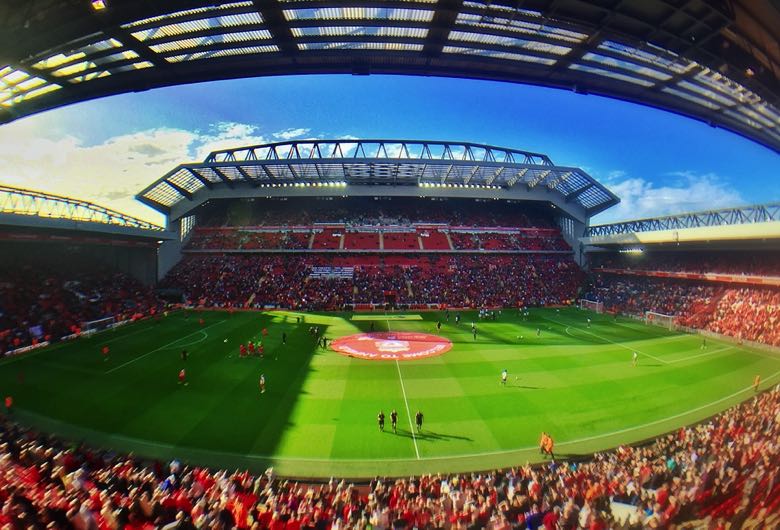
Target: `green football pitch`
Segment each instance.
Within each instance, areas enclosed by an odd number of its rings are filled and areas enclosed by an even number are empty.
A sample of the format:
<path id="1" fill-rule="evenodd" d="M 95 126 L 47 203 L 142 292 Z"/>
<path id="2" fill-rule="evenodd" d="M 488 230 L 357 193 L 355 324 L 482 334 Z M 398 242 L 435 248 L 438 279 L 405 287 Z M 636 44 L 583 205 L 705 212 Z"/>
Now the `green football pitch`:
<path id="1" fill-rule="evenodd" d="M 479 321 L 476 313 L 466 312 L 459 326 L 439 313 L 374 314 L 354 319 L 346 313 L 242 312 L 175 312 L 157 322 L 145 321 L 0 361 L 0 394 L 14 396 L 14 414 L 20 422 L 67 438 L 159 459 L 178 458 L 195 464 L 261 470 L 273 465 L 279 474 L 301 477 L 400 475 L 429 472 L 483 470 L 542 460 L 537 447 L 540 431 L 549 431 L 556 441 L 556 455 L 571 457 L 645 439 L 703 419 L 753 395 L 753 377 L 761 375 L 763 389 L 780 381 L 780 356 L 709 338 L 704 348 L 700 336 L 680 334 L 639 322 L 572 309 L 533 309 L 526 320 L 514 310 L 504 311 L 496 321 Z M 437 334 L 452 340 L 453 348 L 443 355 L 417 360 L 364 360 L 319 347 L 308 329 L 318 325 L 330 339 L 371 330 Z M 264 359 L 238 357 L 239 343 L 261 339 L 261 329 L 267 328 Z M 426 417 L 421 433 L 412 428 L 411 417 L 419 409 Z M 381 409 L 388 415 L 386 432 L 379 432 L 376 417 Z M 394 408 L 399 414 L 397 434 L 390 429 L 389 413 Z M 262 395 L 257 387 L 260 374 L 265 374 L 268 390 Z M 178 371 L 186 366 L 188 385 L 178 384 Z M 477 321 L 479 335 L 474 341 L 470 321 Z M 108 361 L 99 352 L 104 344 L 111 348 Z M 499 380 L 503 369 L 510 373 L 506 387 Z M 188 349 L 189 359 L 181 361 L 180 350 Z M 632 352 L 638 352 L 638 365 L 632 366 Z"/>

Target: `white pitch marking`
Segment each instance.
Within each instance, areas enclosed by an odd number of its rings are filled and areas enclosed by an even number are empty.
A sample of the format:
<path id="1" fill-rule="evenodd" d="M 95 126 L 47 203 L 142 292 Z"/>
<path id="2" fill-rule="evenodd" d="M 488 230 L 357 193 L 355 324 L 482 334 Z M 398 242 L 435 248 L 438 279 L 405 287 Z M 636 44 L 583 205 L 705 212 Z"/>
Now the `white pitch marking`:
<path id="1" fill-rule="evenodd" d="M 664 364 L 670 364 L 669 362 L 637 349 L 628 347 L 621 343 L 617 342 L 611 340 L 591 332 L 579 327 L 573 326 L 568 326 L 565 324 L 545 317 L 541 317 L 544 319 L 562 326 L 570 327 L 588 334 L 600 339 L 621 347 L 630 351 L 635 351 L 641 354 L 651 358 L 655 360 Z"/>
<path id="2" fill-rule="evenodd" d="M 194 332 L 190 333 L 163 346 L 154 350 L 148 352 L 142 355 L 128 361 L 105 372 L 105 374 L 109 374 L 141 359 L 149 355 L 158 351 L 166 349 L 176 344 L 183 339 L 190 336 L 196 333 L 205 332 L 205 330 L 220 324 L 227 320 L 223 320 L 206 327 L 202 330 L 198 330 Z"/>
<path id="3" fill-rule="evenodd" d="M 737 348 L 734 346 L 728 346 L 722 348 L 709 351 L 695 355 L 690 356 L 678 359 L 667 361 L 670 364 L 682 362 L 702 357 Z"/>
<path id="4" fill-rule="evenodd" d="M 251 454 L 243 454 L 207 449 L 184 447 L 114 434 L 109 434 L 111 438 L 137 444 L 160 448 L 172 449 L 178 451 L 186 450 L 204 454 L 212 454 L 226 456 L 238 456 L 252 460 L 267 460 L 299 462 L 315 462 L 319 463 L 334 462 L 353 463 L 410 462 L 409 458 L 356 459 L 304 457 Z M 555 442 L 557 446 L 575 444 L 633 431 L 672 420 L 709 407 L 730 399 L 753 389 L 753 384 L 729 395 L 712 402 L 675 415 L 650 422 L 614 431 L 577 439 L 560 442 Z M 528 446 L 519 448 L 497 451 L 453 455 L 429 456 L 418 460 L 455 460 L 469 458 L 507 454 L 536 449 L 539 446 Z M 764 378 L 764 383 L 780 375 L 780 370 Z M 82 431 L 105 434 L 88 428 L 78 428 Z M 24 414 L 40 417 L 45 417 L 27 410 Z"/>
<path id="5" fill-rule="evenodd" d="M 412 423 L 410 410 L 406 394 L 403 380 L 398 359 L 395 360 L 401 386 L 409 423 L 415 450 L 416 457 L 419 461 L 420 456 L 413 425 Z M 389 319 L 386 319 L 387 327 L 390 333 L 390 323 Z"/>

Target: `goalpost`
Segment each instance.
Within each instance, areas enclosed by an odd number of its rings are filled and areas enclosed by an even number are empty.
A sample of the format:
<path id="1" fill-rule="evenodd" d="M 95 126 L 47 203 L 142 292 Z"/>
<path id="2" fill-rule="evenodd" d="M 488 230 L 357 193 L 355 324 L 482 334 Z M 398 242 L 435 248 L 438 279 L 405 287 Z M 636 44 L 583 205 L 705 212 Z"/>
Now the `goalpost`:
<path id="1" fill-rule="evenodd" d="M 664 327 L 673 331 L 676 317 L 675 315 L 668 315 L 651 311 L 645 311 L 645 324 L 653 324 Z"/>
<path id="2" fill-rule="evenodd" d="M 82 322 L 81 329 L 82 327 L 82 334 L 90 334 L 107 329 L 114 326 L 116 323 L 116 317 L 108 317 L 100 319 Z"/>
<path id="3" fill-rule="evenodd" d="M 597 313 L 604 313 L 604 306 L 603 302 L 594 301 L 585 299 L 579 299 L 579 305 L 580 309 L 584 309 L 593 311 Z"/>

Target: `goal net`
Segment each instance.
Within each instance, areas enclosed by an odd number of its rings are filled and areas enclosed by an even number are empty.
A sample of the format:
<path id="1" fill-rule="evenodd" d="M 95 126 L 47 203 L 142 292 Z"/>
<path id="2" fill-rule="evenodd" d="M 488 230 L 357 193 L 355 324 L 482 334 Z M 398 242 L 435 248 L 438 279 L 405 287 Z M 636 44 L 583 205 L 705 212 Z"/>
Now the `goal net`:
<path id="1" fill-rule="evenodd" d="M 667 328 L 668 329 L 673 331 L 674 327 L 676 316 L 674 315 L 668 315 L 651 311 L 645 311 L 645 324 L 652 324 Z"/>
<path id="2" fill-rule="evenodd" d="M 107 329 L 115 325 L 116 321 L 116 317 L 108 317 L 100 319 L 82 322 L 81 328 L 82 330 L 82 334 L 90 334 Z"/>
<path id="3" fill-rule="evenodd" d="M 604 313 L 604 306 L 603 302 L 594 301 L 585 299 L 579 299 L 579 305 L 580 309 L 585 309 L 593 311 L 597 313 Z"/>

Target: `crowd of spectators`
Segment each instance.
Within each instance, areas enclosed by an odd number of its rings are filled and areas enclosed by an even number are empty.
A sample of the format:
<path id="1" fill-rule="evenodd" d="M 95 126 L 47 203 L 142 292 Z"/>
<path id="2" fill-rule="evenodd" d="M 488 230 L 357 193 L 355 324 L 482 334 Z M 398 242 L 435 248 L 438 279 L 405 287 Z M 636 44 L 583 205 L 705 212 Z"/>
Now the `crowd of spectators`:
<path id="1" fill-rule="evenodd" d="M 125 319 L 139 313 L 146 314 L 159 307 L 160 303 L 152 289 L 144 286 L 130 276 L 96 262 L 85 261 L 76 256 L 70 256 L 63 253 L 57 255 L 56 261 L 44 259 L 39 255 L 14 255 L 13 260 L 0 262 L 0 355 L 19 348 L 56 340 L 80 331 L 84 322 L 110 317 Z"/>
<path id="2" fill-rule="evenodd" d="M 163 287 L 180 289 L 190 303 L 211 306 L 260 307 L 272 306 L 306 309 L 338 309 L 357 304 L 442 304 L 457 307 L 480 307 L 559 304 L 573 302 L 582 279 L 582 273 L 569 255 L 426 255 L 385 257 L 381 255 L 255 254 L 235 255 L 209 254 L 188 256 L 173 269 L 162 282 Z M 310 271 L 314 267 L 354 267 L 353 279 L 310 278 Z"/>
<path id="3" fill-rule="evenodd" d="M 297 250 L 308 249 L 321 250 L 325 249 L 364 250 L 400 250 L 417 251 L 431 238 L 431 234 L 441 234 L 445 239 L 445 244 L 439 248 L 448 250 L 495 251 L 532 250 L 537 251 L 571 251 L 570 247 L 557 229 L 534 230 L 530 232 L 508 232 L 482 228 L 478 231 L 452 231 L 445 228 L 420 230 L 420 234 L 414 232 L 396 233 L 392 227 L 382 226 L 371 228 L 363 227 L 359 230 L 342 228 L 298 227 L 293 231 L 283 227 L 259 229 L 244 227 L 212 228 L 195 228 L 187 244 L 187 248 L 193 250 Z M 447 233 L 452 244 L 446 243 Z"/>
<path id="4" fill-rule="evenodd" d="M 298 250 L 308 248 L 311 235 L 310 231 L 305 232 L 284 230 L 274 231 L 264 231 L 235 228 L 195 228 L 187 243 L 188 249 L 203 250 L 245 250 L 278 249 Z"/>
<path id="5" fill-rule="evenodd" d="M 706 330 L 730 336 L 742 340 L 780 346 L 780 287 L 737 287 L 732 284 L 689 280 L 631 276 L 603 273 L 594 276 L 584 298 L 604 302 L 605 310 L 640 315 L 650 311 L 676 316 L 678 325 Z"/>
<path id="6" fill-rule="evenodd" d="M 490 201 L 487 208 L 484 201 L 459 199 L 442 200 L 405 198 L 398 200 L 387 198 L 350 198 L 291 199 L 262 200 L 262 208 L 257 202 L 249 200 L 229 201 L 216 201 L 202 207 L 197 214 L 199 226 L 224 227 L 255 226 L 300 226 L 318 223 L 337 223 L 349 226 L 409 226 L 416 223 L 445 224 L 451 226 L 485 226 L 555 228 L 551 216 L 542 208 L 525 204 L 520 206 L 502 201 Z"/>
<path id="7" fill-rule="evenodd" d="M 721 251 L 691 251 L 687 252 L 657 252 L 638 254 L 594 254 L 591 263 L 592 268 L 605 268 L 656 271 L 666 271 L 700 273 L 714 273 L 765 276 L 780 276 L 780 253 L 773 251 L 751 251 L 747 252 Z"/>
<path id="8" fill-rule="evenodd" d="M 748 288 L 744 287 L 724 289 L 711 310 L 694 313 L 689 317 L 685 316 L 679 321 L 683 325 L 689 325 L 693 327 L 699 327 L 717 333 L 735 337 L 739 339 L 780 346 L 780 288 Z"/>
<path id="9" fill-rule="evenodd" d="M 22 428 L 5 418 L 0 421 L 0 527 L 14 529 L 149 530 L 156 529 L 349 530 L 475 529 L 504 530 L 602 530 L 689 529 L 728 530 L 777 528 L 780 523 L 780 392 L 777 387 L 700 424 L 683 428 L 641 446 L 625 446 L 578 461 L 551 461 L 539 467 L 525 466 L 484 473 L 424 475 L 401 479 L 377 478 L 367 484 L 355 485 L 333 480 L 318 485 L 275 478 L 272 469 L 261 475 L 191 467 L 178 462 L 145 463 L 135 458 L 72 444 Z"/>

